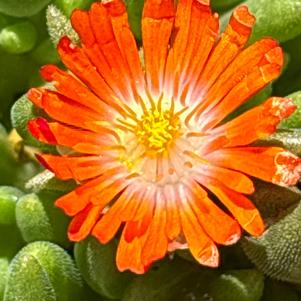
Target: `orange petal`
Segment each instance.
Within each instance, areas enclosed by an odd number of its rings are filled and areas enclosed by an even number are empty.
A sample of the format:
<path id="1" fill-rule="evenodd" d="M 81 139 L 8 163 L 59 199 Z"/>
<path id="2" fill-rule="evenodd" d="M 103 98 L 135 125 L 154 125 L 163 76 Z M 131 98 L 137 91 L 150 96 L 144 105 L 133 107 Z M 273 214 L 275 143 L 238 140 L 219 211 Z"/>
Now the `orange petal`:
<path id="1" fill-rule="evenodd" d="M 80 152 L 88 154 L 101 154 L 103 151 L 103 147 L 115 144 L 112 136 L 97 134 L 90 131 L 75 129 L 56 122 L 49 122 L 42 118 L 37 118 L 29 121 L 28 125 L 28 129 L 35 138 L 41 142 L 46 143 L 57 145 L 62 145 L 71 148 L 77 152 Z"/>
<path id="2" fill-rule="evenodd" d="M 296 107 L 290 98 L 270 97 L 265 103 L 250 110 L 223 125 L 220 126 L 211 131 L 211 135 L 225 136 L 229 142 L 225 145 L 228 147 L 250 144 L 259 139 L 265 138 L 276 131 L 277 126 L 281 120 L 290 116 L 295 111 Z"/>
<path id="3" fill-rule="evenodd" d="M 144 6 L 142 21 L 142 34 L 145 64 L 147 84 L 151 92 L 154 97 L 159 97 L 162 91 L 165 65 L 168 52 L 169 42 L 173 26 L 174 16 L 175 15 L 173 1 L 171 0 L 163 0 L 159 1 L 153 0 L 146 0 Z"/>
<path id="4" fill-rule="evenodd" d="M 91 110 L 86 107 L 80 105 L 65 97 L 61 95 L 56 92 L 48 90 L 41 88 L 32 88 L 27 94 L 30 100 L 35 104 L 40 107 L 51 117 L 57 120 L 70 125 L 76 126 L 80 128 L 88 129 L 87 123 L 92 123 L 98 120 L 102 117 L 97 113 Z"/>
<path id="5" fill-rule="evenodd" d="M 118 171 L 114 171 L 117 173 L 114 175 L 106 174 L 106 173 L 102 176 L 96 178 L 75 189 L 75 190 L 63 196 L 56 200 L 55 205 L 60 208 L 63 209 L 66 214 L 70 216 L 74 216 L 75 215 L 86 207 L 89 203 L 93 203 L 95 205 L 105 206 L 111 202 L 113 198 L 125 188 L 129 184 L 121 173 L 119 176 Z"/>
<path id="6" fill-rule="evenodd" d="M 104 7 L 106 7 L 108 12 L 110 16 L 112 27 L 115 37 L 117 43 L 124 61 L 129 71 L 134 84 L 134 89 L 139 87 L 140 89 L 144 88 L 145 83 L 144 79 L 144 75 L 142 69 L 138 52 L 137 44 L 134 36 L 130 28 L 126 8 L 124 2 L 121 0 L 111 0 L 109 1 L 103 2 Z"/>
<path id="7" fill-rule="evenodd" d="M 191 207 L 195 213 L 201 225 L 207 234 L 212 238 L 214 242 L 225 245 L 230 245 L 236 243 L 240 238 L 241 234 L 241 230 L 239 224 L 231 217 L 224 212 L 218 207 L 206 196 L 204 197 L 201 196 L 207 193 L 202 189 L 198 183 L 192 182 L 190 184 L 192 193 L 189 198 L 189 203 Z"/>
<path id="8" fill-rule="evenodd" d="M 289 152 L 277 147 L 242 147 L 240 148 L 224 149 L 210 154 L 207 159 L 214 164 L 243 172 L 247 174 L 272 183 L 284 186 L 295 185 L 300 178 L 301 166 L 301 159 Z"/>
<path id="9" fill-rule="evenodd" d="M 235 90 L 235 87 L 240 84 L 243 79 L 247 76 L 250 78 L 250 73 L 252 73 L 265 65 L 275 65 L 280 69 L 279 65 L 282 65 L 283 61 L 279 61 L 277 65 L 274 61 L 270 62 L 265 60 L 268 52 L 276 48 L 279 48 L 277 42 L 271 39 L 262 39 L 247 48 L 240 53 L 236 57 L 221 74 L 209 90 L 203 89 L 202 84 L 194 90 L 190 97 L 196 101 L 197 107 L 192 112 L 190 118 L 198 111 L 197 115 L 204 114 L 217 105 L 231 90 Z M 254 76 L 256 81 L 260 80 L 262 77 L 261 73 Z M 242 95 L 246 98 L 245 94 Z"/>
<path id="10" fill-rule="evenodd" d="M 184 190 L 183 185 L 179 189 L 179 194 L 181 198 L 181 209 L 179 210 L 180 214 L 183 232 L 191 252 L 194 257 L 200 264 L 211 267 L 217 267 L 219 264 L 219 255 L 218 250 L 216 246 L 213 241 L 209 238 L 201 226 L 191 207 L 187 198 L 187 191 Z"/>
<path id="11" fill-rule="evenodd" d="M 207 183 L 205 182 L 202 183 L 220 199 L 220 200 L 233 215 L 237 220 L 244 230 L 254 236 L 258 236 L 262 234 L 264 230 L 264 224 L 259 212 L 250 200 L 245 197 L 245 196 L 227 188 L 222 184 L 218 182 L 211 181 L 208 179 Z"/>
<path id="12" fill-rule="evenodd" d="M 207 63 L 199 81 L 199 83 L 202 87 L 202 89 L 208 89 L 216 80 L 220 75 L 233 60 L 240 52 L 247 42 L 250 36 L 255 20 L 254 16 L 249 12 L 247 6 L 243 5 L 235 9 L 232 15 L 229 23 L 216 46 L 213 51 Z"/>
<path id="13" fill-rule="evenodd" d="M 94 92 L 98 97 L 109 105 L 115 102 L 119 103 L 120 102 L 117 97 L 112 90 L 98 72 L 95 67 L 88 58 L 82 49 L 72 44 L 71 40 L 67 37 L 63 37 L 60 41 L 57 48 L 62 61 L 66 67 L 70 70 Z"/>
<path id="14" fill-rule="evenodd" d="M 70 157 L 64 156 L 58 156 L 52 155 L 42 154 L 37 156 L 38 160 L 48 169 L 52 171 L 59 179 L 64 180 L 74 179 L 78 181 L 82 181 L 90 179 L 100 175 L 109 167 L 106 166 L 111 164 L 112 160 L 104 160 L 97 156 Z"/>
<path id="15" fill-rule="evenodd" d="M 73 101 L 85 106 L 99 113 L 101 120 L 111 120 L 114 115 L 116 114 L 111 107 L 107 105 L 88 88 L 85 86 L 77 79 L 73 76 L 53 65 L 44 65 L 40 71 L 42 76 L 45 80 L 53 83 L 58 92 L 69 99 L 72 99 Z"/>
<path id="16" fill-rule="evenodd" d="M 153 189 L 148 189 L 145 193 L 135 214 L 133 217 L 132 222 L 130 219 L 128 222 L 128 226 L 125 230 L 124 234 L 125 238 L 128 242 L 132 241 L 135 237 L 139 237 L 143 236 L 149 227 L 150 224 L 153 218 L 153 214 L 155 203 L 155 190 Z"/>
<path id="17" fill-rule="evenodd" d="M 104 244 L 111 240 L 114 236 L 118 230 L 122 222 L 122 213 L 130 203 L 135 194 L 136 190 L 134 187 L 130 186 L 126 188 L 115 202 L 104 215 L 100 221 L 96 225 L 93 230 L 92 235 L 96 237 L 100 242 Z"/>
<path id="18" fill-rule="evenodd" d="M 213 127 L 223 120 L 227 116 L 242 104 L 259 91 L 279 76 L 281 70 L 282 64 L 283 54 L 282 49 L 278 47 L 270 51 L 267 55 L 269 55 L 272 51 L 275 55 L 274 59 L 277 60 L 277 56 L 279 59 L 279 61 L 275 63 L 272 61 L 266 64 L 265 61 L 262 61 L 264 65 L 260 65 L 256 67 L 252 72 L 247 75 L 233 88 L 221 102 L 211 109 L 203 113 L 203 118 L 201 115 L 202 123 L 206 124 L 204 127 L 206 130 Z"/>
<path id="19" fill-rule="evenodd" d="M 165 230 L 166 224 L 166 211 L 165 198 L 163 192 L 157 192 L 155 203 L 154 213 L 153 218 L 150 224 L 148 229 L 146 238 L 145 243 L 142 250 L 141 258 L 143 265 L 148 266 L 154 261 L 163 258 L 167 252 L 168 242 Z"/>
<path id="20" fill-rule="evenodd" d="M 99 62 L 97 64 L 97 58 L 93 58 L 90 50 L 90 55 L 98 68 L 103 75 L 109 82 L 113 89 L 117 88 L 122 95 L 123 102 L 130 103 L 134 100 L 133 88 L 131 80 L 131 73 L 127 64 L 122 55 L 121 49 L 119 47 L 115 35 L 110 15 L 113 14 L 113 18 L 117 17 L 119 13 L 122 15 L 125 13 L 123 4 L 118 1 L 107 1 L 102 3 L 98 2 L 93 3 L 89 12 L 90 23 L 98 46 L 98 51 L 94 46 L 94 52 L 101 60 L 105 60 L 109 68 L 109 72 L 105 72 Z M 118 5 L 115 7 L 114 3 Z M 116 12 L 114 14 L 114 8 Z M 112 78 L 109 78 L 111 74 Z"/>
<path id="21" fill-rule="evenodd" d="M 179 203 L 180 201 L 172 185 L 165 185 L 164 190 L 166 201 L 166 234 L 170 241 L 174 240 L 180 235 L 181 231 L 181 224 L 179 212 Z"/>
<path id="22" fill-rule="evenodd" d="M 91 230 L 100 216 L 102 211 L 103 207 L 99 206 L 87 206 L 84 210 L 79 213 L 74 217 L 69 225 L 68 230 L 68 238 L 72 241 L 80 241 L 84 239 L 90 234 Z"/>
<path id="23" fill-rule="evenodd" d="M 135 239 L 130 242 L 127 241 L 124 236 L 128 224 L 127 223 L 124 229 L 120 239 L 117 251 L 116 259 L 116 263 L 119 271 L 124 272 L 122 271 L 129 270 L 137 274 L 144 274 L 149 267 L 143 264 L 141 260 L 141 253 L 145 240 L 145 235 L 141 237 Z"/>
<path id="24" fill-rule="evenodd" d="M 250 194 L 254 193 L 254 186 L 252 181 L 246 176 L 242 173 L 216 166 L 210 164 L 204 165 L 206 164 L 200 164 L 197 170 L 197 174 L 193 175 L 196 180 L 200 177 L 208 176 L 217 180 L 225 184 L 229 188 L 241 193 Z"/>
<path id="25" fill-rule="evenodd" d="M 218 18 L 217 14 L 212 14 L 208 1 L 186 0 L 181 0 L 178 4 L 174 32 L 175 37 L 172 47 L 169 52 L 166 69 L 165 82 L 165 89 L 167 91 L 167 97 L 179 97 L 183 104 L 190 101 L 189 97 L 186 98 L 188 90 L 192 89 L 196 82 L 214 45 L 218 32 Z"/>

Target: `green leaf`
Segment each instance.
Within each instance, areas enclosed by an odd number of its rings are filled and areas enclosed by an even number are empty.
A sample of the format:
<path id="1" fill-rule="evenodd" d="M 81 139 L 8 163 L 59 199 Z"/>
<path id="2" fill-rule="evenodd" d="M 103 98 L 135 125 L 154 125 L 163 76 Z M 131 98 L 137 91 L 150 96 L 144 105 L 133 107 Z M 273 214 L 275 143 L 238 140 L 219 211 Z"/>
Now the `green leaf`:
<path id="1" fill-rule="evenodd" d="M 34 60 L 40 65 L 51 64 L 55 64 L 59 63 L 60 60 L 56 50 L 53 44 L 50 39 L 49 37 L 41 42 L 31 54 Z"/>
<path id="2" fill-rule="evenodd" d="M 300 300 L 297 294 L 292 288 L 285 284 L 275 280 L 267 279 L 265 284 L 264 293 L 261 301 L 300 301 Z"/>
<path id="3" fill-rule="evenodd" d="M 289 210 L 291 210 L 292 206 L 296 206 L 299 202 L 301 198 L 301 192 L 298 188 L 294 187 L 283 187 L 256 179 L 254 179 L 255 191 L 250 197 L 252 201 L 259 210 L 262 216 L 267 224 L 273 224 L 285 215 L 286 215 Z"/>
<path id="4" fill-rule="evenodd" d="M 292 98 L 297 107 L 296 111 L 287 119 L 284 120 L 280 123 L 279 128 L 288 128 L 286 129 L 295 128 L 301 128 L 301 91 L 298 91 L 286 97 Z"/>
<path id="5" fill-rule="evenodd" d="M 276 279 L 301 284 L 301 222 L 300 224 L 301 216 L 301 203 L 299 202 L 298 206 L 290 213 L 288 214 L 277 223 L 269 227 L 267 231 L 260 238 L 245 238 L 242 242 L 243 247 L 247 255 L 254 264 L 264 273 Z"/>
<path id="6" fill-rule="evenodd" d="M 36 242 L 28 245 L 21 250 L 13 260 L 9 267 L 4 297 L 3 301 L 31 301 L 35 300 L 44 301 L 79 301 L 84 299 L 83 292 L 83 284 L 79 272 L 75 266 L 73 261 L 69 255 L 61 248 L 49 242 Z"/>
<path id="7" fill-rule="evenodd" d="M 68 17 L 70 17 L 73 10 L 77 8 L 80 9 L 89 9 L 90 5 L 92 4 L 94 0 L 54 0 L 53 3 Z"/>
<path id="8" fill-rule="evenodd" d="M 7 277 L 7 273 L 9 265 L 9 260 L 6 258 L 0 258 L 0 300 L 3 300 L 3 298 L 5 287 Z"/>
<path id="9" fill-rule="evenodd" d="M 26 17 L 31 16 L 36 14 L 46 6 L 50 1 L 51 0 L 10 0 L 4 1 L 6 0 L 1 0 L 0 3 L 0 12 L 2 12 L 10 16 L 21 17 Z"/>
<path id="10" fill-rule="evenodd" d="M 79 42 L 79 38 L 77 34 L 72 27 L 71 24 L 70 20 L 54 5 L 49 5 L 47 9 L 46 15 L 48 31 L 51 39 L 55 46 L 57 45 L 62 36 L 68 36 L 74 43 L 78 43 Z"/>
<path id="11" fill-rule="evenodd" d="M 98 293 L 111 299 L 121 299 L 125 289 L 129 284 L 132 278 L 132 274 L 125 272 L 122 273 L 117 270 L 115 260 L 117 244 L 113 241 L 105 245 L 100 244 L 94 237 L 88 237 L 87 239 L 75 245 L 75 260 L 84 278 L 90 287 Z"/>
<path id="12" fill-rule="evenodd" d="M 20 54 L 25 53 L 31 51 L 34 47 L 36 43 L 37 39 L 37 32 L 33 24 L 28 21 L 23 22 L 14 24 L 6 27 L 0 31 L 0 47 L 9 53 L 16 54 Z"/>
<path id="13" fill-rule="evenodd" d="M 144 0 L 126 0 L 126 3 L 129 21 L 131 28 L 136 38 L 141 42 L 142 39 L 141 34 L 141 21 L 143 8 L 144 4 Z"/>
<path id="14" fill-rule="evenodd" d="M 17 202 L 23 194 L 21 191 L 13 187 L 1 186 L 0 189 L 0 237 L 3 239 L 0 239 L 0 257 L 5 258 L 12 258 L 18 251 L 22 247 L 24 243 L 18 228 L 17 228 L 15 216 L 15 210 Z"/>
<path id="15" fill-rule="evenodd" d="M 13 187 L 5 186 L 0 186 L 0 227 L 3 225 L 7 226 L 12 225 L 14 225 L 16 221 L 15 216 L 15 212 L 16 204 L 18 200 L 23 194 L 19 189 Z"/>
<path id="16" fill-rule="evenodd" d="M 28 130 L 27 124 L 31 119 L 35 118 L 41 114 L 40 110 L 35 107 L 32 102 L 28 99 L 26 95 L 24 95 L 16 101 L 11 110 L 11 119 L 12 125 L 16 130 L 20 136 L 25 140 L 25 144 L 39 148 L 46 152 L 56 152 L 55 147 L 47 144 L 41 143 L 34 138 Z"/>
<path id="17" fill-rule="evenodd" d="M 124 295 L 122 301 L 161 301 L 167 301 L 176 300 L 174 297 L 180 292 L 187 278 L 193 274 L 198 270 L 197 266 L 176 257 L 174 260 L 166 260 L 160 263 L 156 263 L 151 270 L 148 271 L 145 275 L 137 277 L 134 280 L 126 290 Z"/>
<path id="18" fill-rule="evenodd" d="M 21 197 L 16 206 L 16 218 L 17 224 L 21 232 L 23 239 L 28 243 L 35 241 L 48 241 L 56 243 L 66 248 L 70 246 L 70 243 L 67 237 L 67 230 L 69 219 L 61 210 L 55 207 L 54 202 L 58 196 L 56 195 L 48 193 L 40 193 L 39 195 L 31 194 Z"/>
<path id="19" fill-rule="evenodd" d="M 208 295 L 215 301 L 259 301 L 262 295 L 264 286 L 264 278 L 263 274 L 258 271 L 254 269 L 250 269 L 246 270 L 239 270 L 229 271 L 225 272 L 218 277 L 210 284 L 209 291 Z"/>

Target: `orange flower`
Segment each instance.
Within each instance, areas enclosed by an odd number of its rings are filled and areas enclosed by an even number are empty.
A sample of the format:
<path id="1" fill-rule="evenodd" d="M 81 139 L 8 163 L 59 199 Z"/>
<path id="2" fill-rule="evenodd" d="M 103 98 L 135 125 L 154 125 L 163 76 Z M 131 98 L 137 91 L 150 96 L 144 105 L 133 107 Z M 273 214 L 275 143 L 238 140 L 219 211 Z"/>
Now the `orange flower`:
<path id="1" fill-rule="evenodd" d="M 294 111 L 295 107 L 290 99 L 274 97 L 229 122 L 223 123 L 224 118 L 279 75 L 283 62 L 283 53 L 277 42 L 270 38 L 263 39 L 245 48 L 255 20 L 246 7 L 241 6 L 235 10 L 224 33 L 218 38 L 218 15 L 211 12 L 209 0 L 181 0 L 175 9 L 172 0 L 146 0 L 142 19 L 143 49 L 145 66 L 141 64 L 135 40 L 129 26 L 125 5 L 121 0 L 107 0 L 93 4 L 89 12 L 75 10 L 70 20 L 81 39 L 81 46 L 75 45 L 64 36 L 57 47 L 63 63 L 71 72 L 66 72 L 52 65 L 43 66 L 41 73 L 44 79 L 53 83 L 55 89 L 35 88 L 28 92 L 29 99 L 48 114 L 49 119 L 37 118 L 29 122 L 29 130 L 40 141 L 60 146 L 61 156 L 46 154 L 39 155 L 39 160 L 61 180 L 75 179 L 80 186 L 56 201 L 56 205 L 73 217 L 68 233 L 70 240 L 81 241 L 91 234 L 104 244 L 111 240 L 119 229 L 123 228 L 117 253 L 117 265 L 120 271 L 128 269 L 136 273 L 143 273 L 152 262 L 161 258 L 169 251 L 188 247 L 196 260 L 203 265 L 214 267 L 219 265 L 219 255 L 216 244 L 229 245 L 238 241 L 241 235 L 241 227 L 255 237 L 264 233 L 264 224 L 258 211 L 246 196 L 254 191 L 251 176 L 283 186 L 295 184 L 298 180 L 301 163 L 299 158 L 279 147 L 261 147 L 249 146 L 253 142 L 274 132 L 279 122 Z M 227 209 L 226 213 L 218 207 L 218 200 Z"/>

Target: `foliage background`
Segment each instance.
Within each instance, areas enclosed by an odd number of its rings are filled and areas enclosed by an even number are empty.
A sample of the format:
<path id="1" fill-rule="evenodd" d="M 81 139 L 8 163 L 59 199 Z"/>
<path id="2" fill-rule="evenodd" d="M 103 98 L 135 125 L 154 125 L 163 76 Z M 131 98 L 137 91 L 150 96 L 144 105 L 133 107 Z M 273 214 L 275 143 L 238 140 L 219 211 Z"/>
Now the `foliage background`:
<path id="1" fill-rule="evenodd" d="M 34 159 L 34 151 L 38 148 L 49 151 L 56 151 L 40 144 L 28 135 L 26 122 L 38 112 L 23 94 L 31 87 L 44 84 L 39 76 L 38 69 L 46 63 L 61 64 L 55 50 L 55 44 L 62 35 L 67 34 L 73 39 L 77 38 L 70 25 L 68 18 L 74 8 L 88 9 L 94 0 L 0 0 L 0 289 L 0 301 L 74 301 L 79 300 L 166 301 L 170 300 L 191 301 L 301 301 L 301 215 L 300 192 L 298 187 L 287 189 L 261 182 L 256 183 L 257 191 L 252 197 L 270 228 L 260 239 L 245 238 L 237 245 L 222 249 L 222 264 L 219 270 L 210 270 L 198 265 L 187 252 L 179 252 L 155 264 L 145 276 L 138 276 L 128 273 L 119 273 L 115 266 L 116 241 L 103 247 L 91 237 L 75 245 L 69 242 L 66 237 L 68 218 L 53 206 L 53 201 L 74 186 L 73 182 L 62 183 L 54 179 L 50 172 L 43 172 Z M 290 119 L 282 123 L 277 133 L 270 139 L 259 143 L 283 145 L 297 154 L 301 155 L 301 71 L 301 0 L 246 0 L 245 2 L 258 19 L 251 40 L 253 42 L 265 36 L 271 36 L 279 40 L 286 53 L 286 65 L 280 78 L 239 109 L 232 117 L 264 101 L 270 94 L 282 96 L 290 95 L 300 107 Z M 143 0 L 127 0 L 127 7 L 132 28 L 139 44 L 141 41 L 140 22 Z M 225 26 L 232 10 L 242 0 L 212 0 L 213 8 L 221 14 L 221 29 Z"/>

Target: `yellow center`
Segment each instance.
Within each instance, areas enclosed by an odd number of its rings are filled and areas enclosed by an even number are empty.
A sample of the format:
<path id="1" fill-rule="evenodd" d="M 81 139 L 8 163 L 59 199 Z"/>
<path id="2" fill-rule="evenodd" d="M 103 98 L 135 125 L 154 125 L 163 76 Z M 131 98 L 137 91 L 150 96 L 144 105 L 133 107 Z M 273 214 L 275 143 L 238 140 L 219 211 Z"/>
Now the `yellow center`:
<path id="1" fill-rule="evenodd" d="M 136 133 L 139 142 L 145 146 L 148 154 L 155 154 L 162 153 L 167 150 L 169 146 L 175 138 L 179 136 L 180 132 L 180 121 L 178 116 L 169 111 L 158 111 L 157 109 L 148 111 L 144 114 L 137 124 Z"/>

